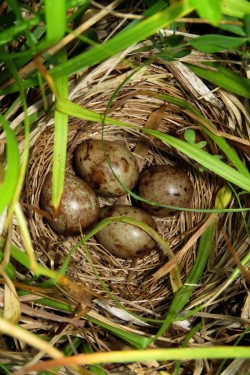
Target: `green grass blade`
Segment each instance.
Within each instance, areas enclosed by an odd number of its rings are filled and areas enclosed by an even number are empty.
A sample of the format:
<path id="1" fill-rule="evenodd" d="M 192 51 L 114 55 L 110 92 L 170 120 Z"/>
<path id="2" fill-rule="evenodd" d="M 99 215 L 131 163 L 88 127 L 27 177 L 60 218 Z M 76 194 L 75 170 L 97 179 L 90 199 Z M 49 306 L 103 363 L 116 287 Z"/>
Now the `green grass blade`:
<path id="1" fill-rule="evenodd" d="M 222 177 L 227 181 L 229 181 L 239 187 L 246 191 L 250 192 L 250 177 L 243 174 L 232 168 L 220 160 L 215 158 L 204 150 L 197 148 L 193 145 L 188 143 L 166 134 L 160 132 L 155 130 L 144 128 L 142 131 L 159 139 L 177 149 L 206 168 L 212 171 L 216 174 Z"/>
<path id="2" fill-rule="evenodd" d="M 189 342 L 194 335 L 198 332 L 199 332 L 202 327 L 202 323 L 200 322 L 192 328 L 191 329 L 186 335 L 186 336 L 182 344 L 182 348 L 187 347 L 189 343 Z M 176 361 L 176 362 L 174 370 L 173 375 L 179 375 L 180 373 L 181 361 Z"/>
<path id="3" fill-rule="evenodd" d="M 16 277 L 16 270 L 12 263 L 9 262 L 6 266 L 4 270 L 5 273 L 6 271 L 7 276 L 12 280 L 14 280 Z M 0 249 L 0 264 L 4 259 L 4 255 L 1 251 Z"/>
<path id="4" fill-rule="evenodd" d="M 64 0 L 45 0 L 45 18 L 47 29 L 46 35 L 46 39 L 51 42 L 55 42 L 60 40 L 64 35 L 66 28 L 66 1 Z"/>
<path id="5" fill-rule="evenodd" d="M 54 140 L 53 159 L 52 182 L 52 204 L 56 210 L 59 206 L 64 185 L 64 175 L 66 159 L 67 140 L 68 126 L 68 115 L 63 113 L 56 110 L 55 113 L 55 127 Z M 67 76 L 63 76 L 56 79 L 55 82 L 57 92 L 60 93 L 60 97 L 64 98 L 68 98 L 68 81 Z M 61 50 L 59 58 L 63 61 L 67 58 L 65 50 Z"/>
<path id="6" fill-rule="evenodd" d="M 119 363 L 150 361 L 152 360 L 157 361 L 180 360 L 192 360 L 199 359 L 204 360 L 204 358 L 216 359 L 231 358 L 233 359 L 238 358 L 250 358 L 249 346 L 240 346 L 236 348 L 233 346 L 218 346 L 207 346 L 204 350 L 204 347 L 178 348 L 159 349 L 137 350 L 120 350 L 108 352 L 98 352 L 87 354 L 79 354 L 72 357 L 66 357 L 54 360 L 45 361 L 43 367 L 46 363 L 46 368 L 52 368 L 56 366 L 68 366 L 73 364 L 84 365 L 103 363 L 105 364 L 110 363 Z M 41 369 L 41 364 L 39 364 L 32 366 L 32 371 Z M 28 366 L 27 371 L 30 369 Z"/>
<path id="7" fill-rule="evenodd" d="M 2 213 L 5 207 L 9 204 L 12 199 L 13 195 L 15 191 L 19 176 L 20 166 L 19 167 L 20 159 L 18 145 L 14 133 L 9 126 L 8 123 L 0 112 L 0 120 L 6 135 L 6 143 L 7 147 L 6 162 L 7 165 L 2 184 L 0 186 L 0 213 Z"/>
<path id="8" fill-rule="evenodd" d="M 185 63 L 192 71 L 200 77 L 216 85 L 234 93 L 244 97 L 250 99 L 250 82 L 248 79 L 244 78 L 233 72 L 218 64 L 212 64 L 217 70 L 211 70 L 205 69 Z"/>
<path id="9" fill-rule="evenodd" d="M 159 330 L 156 335 L 151 341 L 155 341 L 159 337 L 164 334 L 183 309 L 188 302 L 192 294 L 195 287 L 194 285 L 198 283 L 206 265 L 209 254 L 212 246 L 216 223 L 215 222 L 210 225 L 202 235 L 199 242 L 196 259 L 191 271 L 186 279 L 184 284 L 175 295 L 172 303 L 170 307 L 167 315 L 165 321 Z"/>
<path id="10" fill-rule="evenodd" d="M 62 75 L 70 75 L 80 70 L 98 63 L 115 54 L 148 37 L 156 32 L 160 29 L 174 22 L 177 17 L 182 17 L 191 12 L 194 9 L 188 4 L 187 0 L 182 0 L 167 8 L 163 11 L 159 12 L 135 25 L 132 29 L 128 29 L 124 30 L 112 39 L 96 47 L 73 58 L 67 62 L 54 67 L 51 71 L 51 75 L 54 77 L 58 77 Z"/>
<path id="11" fill-rule="evenodd" d="M 111 332 L 117 336 L 121 338 L 136 348 L 140 349 L 144 348 L 148 346 L 150 342 L 150 339 L 143 336 L 137 335 L 127 331 L 104 322 L 98 319 L 87 314 L 88 320 L 97 325 Z"/>
<path id="12" fill-rule="evenodd" d="M 237 169 L 244 175 L 249 176 L 249 172 L 244 164 L 241 159 L 235 151 L 228 143 L 225 138 L 216 135 L 207 129 L 204 125 L 199 123 L 199 125 L 203 130 L 217 145 L 224 153 Z M 167 95 L 163 94 L 156 95 L 157 98 L 167 101 L 180 107 L 188 110 L 198 116 L 201 120 L 207 122 L 208 126 L 213 127 L 213 124 L 204 116 L 192 105 L 184 100 Z"/>

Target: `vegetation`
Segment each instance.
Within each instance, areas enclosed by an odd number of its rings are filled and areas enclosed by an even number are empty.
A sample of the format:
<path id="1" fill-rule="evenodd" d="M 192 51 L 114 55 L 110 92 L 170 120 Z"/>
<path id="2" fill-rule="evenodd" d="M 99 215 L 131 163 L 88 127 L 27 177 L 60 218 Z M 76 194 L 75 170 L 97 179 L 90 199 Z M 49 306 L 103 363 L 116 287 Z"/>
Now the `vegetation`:
<path id="1" fill-rule="evenodd" d="M 150 374 L 150 361 L 154 360 L 159 374 L 184 372 L 198 367 L 202 359 L 220 359 L 211 363 L 210 370 L 219 375 L 226 366 L 236 363 L 238 370 L 245 366 L 244 359 L 249 358 L 249 315 L 231 314 L 230 307 L 220 315 L 218 309 L 213 313 L 213 304 L 232 294 L 236 298 L 236 289 L 229 290 L 234 283 L 239 282 L 245 285 L 249 282 L 249 181 L 249 117 L 248 113 L 250 93 L 249 73 L 250 3 L 246 0 L 120 1 L 97 2 L 86 0 L 47 0 L 38 2 L 9 0 L 1 2 L 0 43 L 1 72 L 0 77 L 1 110 L 0 175 L 0 243 L 1 303 L 0 331 L 3 335 L 0 368 L 2 373 L 24 374 L 30 371 L 40 371 L 44 374 L 64 373 L 64 366 L 69 366 L 77 373 L 105 374 L 116 363 L 140 362 L 145 372 Z M 87 134 L 97 130 L 105 138 L 105 130 L 128 136 L 128 140 L 145 135 L 177 153 L 195 170 L 219 182 L 212 192 L 211 204 L 207 206 L 198 205 L 189 209 L 174 207 L 188 215 L 199 215 L 201 225 L 197 222 L 178 249 L 195 248 L 191 266 L 184 267 L 172 248 L 171 241 L 144 224 L 126 217 L 105 219 L 86 234 L 69 243 L 58 267 L 54 261 L 45 263 L 41 254 L 50 252 L 49 235 L 31 227 L 30 210 L 42 218 L 35 191 L 30 191 L 30 186 L 41 186 L 28 178 L 48 172 L 47 155 L 52 158 L 53 186 L 52 201 L 56 211 L 59 207 L 63 189 L 68 147 L 74 143 L 76 124 L 80 119 L 85 121 Z M 165 259 L 151 275 L 155 283 L 169 276 L 171 285 L 167 308 L 163 306 L 154 317 L 152 313 L 141 313 L 131 304 L 126 304 L 102 277 L 89 249 L 96 233 L 112 221 L 122 221 L 142 228 L 152 236 L 162 250 Z M 218 108 L 197 106 L 198 101 L 176 95 L 173 86 L 168 90 L 151 66 L 167 66 L 178 62 L 212 90 L 222 90 L 220 100 L 237 123 L 223 126 Z M 137 84 L 144 73 L 149 82 L 137 89 L 138 103 L 143 106 L 145 97 L 158 106 L 158 120 L 150 115 L 142 126 L 139 110 L 134 116 L 134 121 L 117 115 L 111 110 L 126 91 L 127 85 Z M 227 321 L 226 317 L 232 324 L 235 340 L 216 340 L 216 335 L 202 346 L 192 345 L 198 332 L 215 319 Z M 80 248 L 91 271 L 90 280 L 94 279 L 106 296 L 74 280 L 72 264 Z M 176 117 L 174 124 L 180 120 L 180 112 L 186 115 L 182 133 L 161 130 L 163 103 L 167 103 Z M 93 89 L 110 68 L 112 76 L 104 82 L 103 111 L 95 108 L 85 94 L 86 83 Z M 224 275 L 213 284 L 205 277 L 211 255 L 219 251 L 214 243 L 222 238 L 225 244 L 217 272 Z M 179 321 L 188 322 L 189 328 L 179 341 L 171 338 L 171 326 Z M 242 299 L 236 301 L 237 309 L 246 309 L 250 300 Z M 94 306 L 93 299 L 110 306 L 104 315 L 101 307 Z M 136 193 L 128 190 L 128 195 L 136 201 L 142 200 Z M 53 140 L 43 135 L 53 127 Z M 204 285 L 204 294 L 196 291 L 197 285 Z M 132 324 L 125 327 L 121 324 L 122 319 Z M 4 351 L 11 351 L 13 355 L 5 357 Z M 53 145 L 46 155 L 46 144 Z M 228 230 L 222 231 L 223 224 L 228 225 Z M 79 333 L 84 325 L 87 333 Z M 99 68 L 94 79 L 91 74 Z M 230 260 L 223 254 L 229 251 Z M 154 83 L 158 90 L 150 90 Z M 32 197 L 27 204 L 27 193 Z M 60 246 L 65 246 L 63 237 Z M 229 233 L 235 227 L 236 233 Z M 65 328 L 57 322 L 64 322 Z"/>

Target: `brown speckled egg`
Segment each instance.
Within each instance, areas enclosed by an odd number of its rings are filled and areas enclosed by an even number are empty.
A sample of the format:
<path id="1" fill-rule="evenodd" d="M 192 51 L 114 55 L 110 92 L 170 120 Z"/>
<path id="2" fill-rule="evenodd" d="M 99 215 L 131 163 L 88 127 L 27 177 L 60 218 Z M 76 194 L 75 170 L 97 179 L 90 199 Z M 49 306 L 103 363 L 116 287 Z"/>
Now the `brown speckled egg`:
<path id="1" fill-rule="evenodd" d="M 173 166 L 159 165 L 150 168 L 141 174 L 138 183 L 138 195 L 143 198 L 149 201 L 165 205 L 187 208 L 189 207 L 193 196 L 193 185 L 188 175 L 182 170 Z M 141 203 L 142 208 L 152 215 L 160 217 L 164 217 L 179 213 L 181 211 L 173 211 L 173 209 L 163 208 L 145 203 Z"/>
<path id="2" fill-rule="evenodd" d="M 113 174 L 106 160 L 103 148 L 103 144 L 101 140 L 87 140 L 78 146 L 75 152 L 75 163 L 77 171 L 82 178 L 89 183 L 92 188 L 100 195 L 106 197 L 117 197 L 126 194 L 126 192 Z M 139 176 L 139 171 L 136 159 L 132 153 L 126 148 L 121 145 L 114 142 L 105 141 L 107 155 L 114 172 L 124 185 L 129 189 L 133 189 Z"/>
<path id="3" fill-rule="evenodd" d="M 59 213 L 53 221 L 49 220 L 50 226 L 57 232 L 64 235 L 74 235 L 78 234 L 95 222 L 98 218 L 100 209 L 98 200 L 96 194 L 88 184 L 77 177 L 69 173 L 65 173 L 64 188 Z M 50 172 L 46 177 L 41 192 L 40 201 L 42 209 L 48 212 L 53 217 L 53 211 L 51 202 L 52 192 L 52 175 Z"/>
<path id="4" fill-rule="evenodd" d="M 96 234 L 96 239 L 112 254 L 124 259 L 128 259 L 144 255 L 156 247 L 155 241 L 143 230 L 133 225 L 122 222 L 116 222 L 114 221 Z M 123 205 L 118 205 L 116 206 L 109 206 L 102 208 L 100 216 L 101 220 L 111 216 L 124 216 L 131 217 L 139 221 L 146 223 L 154 229 L 156 229 L 156 225 L 151 216 L 142 210 L 131 206 Z"/>

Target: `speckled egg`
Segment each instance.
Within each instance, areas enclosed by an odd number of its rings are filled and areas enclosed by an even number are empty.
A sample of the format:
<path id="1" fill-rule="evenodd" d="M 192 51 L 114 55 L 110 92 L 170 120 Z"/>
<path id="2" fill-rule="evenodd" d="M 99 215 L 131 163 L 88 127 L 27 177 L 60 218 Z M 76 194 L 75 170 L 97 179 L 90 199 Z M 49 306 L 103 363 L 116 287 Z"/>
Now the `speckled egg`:
<path id="1" fill-rule="evenodd" d="M 116 222 L 114 221 L 96 234 L 96 239 L 112 254 L 124 259 L 128 259 L 138 257 L 144 255 L 156 247 L 155 241 L 143 230 L 133 225 L 122 222 Z M 104 219 L 111 216 L 125 216 L 130 217 L 147 224 L 156 230 L 156 224 L 150 215 L 141 209 L 125 205 L 118 205 L 116 206 L 108 206 L 101 209 L 100 220 Z"/>
<path id="2" fill-rule="evenodd" d="M 75 152 L 75 164 L 78 174 L 100 195 L 106 197 L 117 197 L 126 194 L 126 192 L 120 183 L 113 174 L 111 169 L 106 159 L 103 147 L 103 144 L 101 140 L 87 140 L 78 146 Z M 114 142 L 105 141 L 106 151 L 107 157 L 115 174 L 128 189 L 133 189 L 139 176 L 139 171 L 137 162 L 135 157 L 128 149 L 121 145 Z"/>
<path id="3" fill-rule="evenodd" d="M 165 205 L 187 208 L 189 207 L 193 196 L 193 185 L 188 175 L 182 170 L 176 167 L 164 165 L 158 165 L 150 168 L 143 172 L 140 177 L 138 183 L 138 195 L 143 198 L 149 201 Z M 142 202 L 141 205 L 143 209 L 152 215 L 160 217 L 164 217 L 179 213 L 181 211 L 174 211 L 173 209 L 163 208 Z"/>
<path id="4" fill-rule="evenodd" d="M 83 230 L 87 228 L 98 219 L 100 209 L 98 199 L 95 193 L 90 186 L 79 178 L 69 173 L 65 173 L 64 189 L 58 215 L 54 219 L 53 221 L 49 220 L 50 225 L 57 233 L 65 235 L 74 235 L 79 234 Z M 41 208 L 49 213 L 53 218 L 53 211 L 51 202 L 52 192 L 52 175 L 50 172 L 45 179 L 41 192 L 40 200 Z"/>

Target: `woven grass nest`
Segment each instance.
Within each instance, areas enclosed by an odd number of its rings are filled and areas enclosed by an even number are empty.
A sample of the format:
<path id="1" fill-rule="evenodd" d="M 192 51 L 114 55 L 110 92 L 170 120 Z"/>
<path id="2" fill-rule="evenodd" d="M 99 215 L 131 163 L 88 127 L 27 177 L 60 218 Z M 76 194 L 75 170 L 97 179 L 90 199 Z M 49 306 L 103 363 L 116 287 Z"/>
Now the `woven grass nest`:
<path id="1" fill-rule="evenodd" d="M 186 129 L 194 129 L 198 140 L 207 140 L 206 149 L 213 154 L 219 153 L 217 147 L 212 141 L 205 138 L 199 127 L 188 111 L 168 102 L 155 98 L 154 94 L 162 93 L 185 100 L 194 106 L 222 132 L 241 137 L 246 133 L 242 108 L 236 97 L 221 90 L 212 91 L 214 87 L 208 87 L 194 75 L 187 78 L 185 66 L 179 62 L 168 63 L 156 58 L 152 64 L 142 65 L 148 57 L 146 52 L 135 52 L 134 48 L 86 72 L 75 81 L 70 88 L 70 100 L 103 115 L 107 107 L 110 99 L 117 89 L 107 114 L 112 118 L 141 126 L 154 126 L 162 132 L 170 134 L 182 139 Z M 93 308 L 105 317 L 116 322 L 123 322 L 111 307 L 117 305 L 103 288 L 96 273 L 109 290 L 127 310 L 142 317 L 163 319 L 172 301 L 173 295 L 168 273 L 158 278 L 153 277 L 169 260 L 160 247 L 138 260 L 124 260 L 112 255 L 92 238 L 87 244 L 92 263 L 88 259 L 83 246 L 79 246 L 72 256 L 67 275 L 81 284 L 88 287 L 105 302 L 105 309 L 98 304 L 98 297 L 93 302 Z M 209 299 L 235 266 L 235 260 L 228 249 L 228 242 L 240 260 L 249 250 L 249 243 L 241 213 L 220 214 L 213 247 L 206 270 L 199 285 L 194 290 L 191 304 L 186 306 L 186 310 Z M 147 139 L 148 148 L 137 156 L 141 171 L 150 165 L 161 164 L 171 165 L 183 168 L 189 174 L 194 186 L 194 195 L 191 208 L 200 209 L 214 208 L 215 197 L 223 182 L 219 177 L 208 171 L 201 172 L 198 164 L 166 144 L 152 137 Z M 40 193 L 45 177 L 52 167 L 53 137 L 53 121 L 44 116 L 40 119 L 32 134 L 32 147 L 23 200 L 30 207 L 39 207 Z M 57 269 L 80 237 L 64 237 L 54 232 L 43 217 L 35 210 L 30 209 L 25 211 L 38 261 Z M 188 241 L 199 229 L 208 217 L 208 213 L 196 212 L 183 212 L 165 219 L 155 218 L 158 232 L 168 243 L 176 255 L 180 252 Z M 70 117 L 68 136 L 67 159 L 66 171 L 76 174 L 72 161 L 74 151 L 79 143 L 87 139 L 101 139 L 102 125 Z M 246 290 L 240 276 L 237 282 L 221 295 L 212 305 L 207 307 L 206 313 L 233 315 L 240 317 L 245 302 Z M 210 321 L 210 332 L 202 338 L 203 342 L 210 342 L 216 338 L 220 344 L 229 342 L 242 332 L 242 325 L 222 320 L 218 318 Z M 140 130 L 104 125 L 104 139 L 120 143 L 134 152 L 141 135 Z M 183 282 L 192 268 L 196 255 L 197 243 L 195 241 L 177 260 Z M 115 199 L 100 198 L 100 205 L 119 203 L 131 204 L 131 199 L 128 195 Z M 181 342 L 186 328 L 181 328 L 169 333 L 168 341 Z M 247 161 L 247 156 L 240 147 L 236 151 Z M 141 332 L 147 332 L 147 326 L 140 326 Z M 134 67 L 144 66 L 132 74 Z M 129 76 L 131 77 L 117 90 L 119 86 Z M 238 203 L 233 199 L 230 208 Z M 191 83 L 195 76 L 195 85 Z"/>

